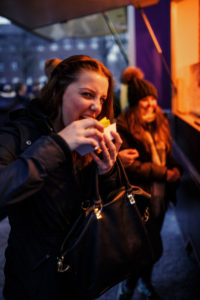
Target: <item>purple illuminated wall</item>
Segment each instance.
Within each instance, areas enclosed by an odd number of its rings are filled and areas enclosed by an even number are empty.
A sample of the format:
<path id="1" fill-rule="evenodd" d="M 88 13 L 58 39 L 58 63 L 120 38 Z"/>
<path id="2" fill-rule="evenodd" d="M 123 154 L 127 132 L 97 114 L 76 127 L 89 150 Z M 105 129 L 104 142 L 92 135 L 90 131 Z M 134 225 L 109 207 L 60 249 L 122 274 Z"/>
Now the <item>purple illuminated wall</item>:
<path id="1" fill-rule="evenodd" d="M 136 65 L 142 69 L 145 75 L 145 79 L 151 81 L 157 88 L 159 97 L 158 102 L 160 106 L 164 109 L 171 109 L 171 83 L 170 78 L 162 62 L 162 60 L 156 49 L 149 33 L 144 22 L 139 10 L 136 10 Z M 160 45 L 167 64 L 170 70 L 170 0 L 160 0 L 158 4 L 143 9 L 143 10 L 147 17 L 155 34 Z"/>

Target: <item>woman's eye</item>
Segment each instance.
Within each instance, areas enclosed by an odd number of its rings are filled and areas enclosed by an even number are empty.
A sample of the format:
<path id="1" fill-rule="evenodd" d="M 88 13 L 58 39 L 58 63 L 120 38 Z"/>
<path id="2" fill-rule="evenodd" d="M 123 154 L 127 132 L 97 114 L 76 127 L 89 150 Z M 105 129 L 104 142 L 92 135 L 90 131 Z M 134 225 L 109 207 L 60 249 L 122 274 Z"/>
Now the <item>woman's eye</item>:
<path id="1" fill-rule="evenodd" d="M 86 98 L 91 98 L 92 96 L 92 94 L 88 92 L 84 92 L 83 94 L 82 92 L 82 96 Z"/>

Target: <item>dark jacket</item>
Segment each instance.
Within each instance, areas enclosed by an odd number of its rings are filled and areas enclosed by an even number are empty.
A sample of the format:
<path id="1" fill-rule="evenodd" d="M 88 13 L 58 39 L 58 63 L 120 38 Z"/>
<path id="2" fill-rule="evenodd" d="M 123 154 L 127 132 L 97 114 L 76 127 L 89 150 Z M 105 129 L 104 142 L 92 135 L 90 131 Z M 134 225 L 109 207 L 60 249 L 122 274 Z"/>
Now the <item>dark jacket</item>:
<path id="1" fill-rule="evenodd" d="M 18 101 L 16 96 L 14 92 L 10 93 L 6 93 L 0 92 L 0 127 L 4 125 L 7 120 L 8 122 L 8 116 L 10 111 L 14 110 L 18 104 Z"/>
<path id="2" fill-rule="evenodd" d="M 72 153 L 63 139 L 55 133 L 53 128 L 45 115 L 39 111 L 37 106 L 33 100 L 27 110 L 21 110 L 12 114 L 12 121 L 0 130 L 0 214 L 8 215 L 11 228 L 6 254 L 4 295 L 6 299 L 16 299 L 25 300 L 40 299 L 44 300 L 75 299 L 75 291 L 70 282 L 70 278 L 60 278 L 56 270 L 56 259 L 59 249 L 64 237 L 81 210 L 81 203 L 87 196 L 74 175 L 72 160 Z M 119 184 L 116 170 L 114 169 L 108 174 L 100 176 L 100 193 L 105 193 Z M 86 168 L 83 185 L 89 188 L 92 183 L 92 164 Z M 74 295 L 70 297 L 70 287 Z"/>

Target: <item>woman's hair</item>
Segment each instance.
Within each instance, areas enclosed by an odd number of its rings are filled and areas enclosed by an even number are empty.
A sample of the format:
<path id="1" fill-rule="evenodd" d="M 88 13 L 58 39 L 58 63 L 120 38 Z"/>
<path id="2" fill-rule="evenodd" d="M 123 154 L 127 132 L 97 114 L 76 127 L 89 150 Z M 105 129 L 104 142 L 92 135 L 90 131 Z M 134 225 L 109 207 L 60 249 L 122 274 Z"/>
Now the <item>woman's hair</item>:
<path id="1" fill-rule="evenodd" d="M 113 119 L 113 79 L 111 74 L 109 70 L 99 61 L 88 56 L 82 55 L 76 55 L 68 58 L 59 63 L 55 68 L 52 73 L 47 83 L 42 90 L 40 95 L 39 100 L 41 104 L 43 112 L 52 120 L 54 120 L 58 114 L 59 108 L 62 103 L 62 98 L 66 88 L 72 83 L 78 80 L 78 77 L 81 72 L 87 71 L 91 71 L 95 72 L 104 76 L 108 79 L 108 85 L 109 83 L 107 99 L 104 103 L 102 107 L 102 111 L 98 117 L 100 119 L 105 116 L 111 120 Z"/>
<path id="2" fill-rule="evenodd" d="M 61 60 L 57 58 L 53 58 L 46 60 L 44 69 L 45 75 L 48 77 L 46 78 L 50 78 L 51 74 L 56 66 L 61 62 Z"/>
<path id="3" fill-rule="evenodd" d="M 149 142 L 146 137 L 145 130 L 147 130 L 147 126 L 151 126 L 151 131 L 154 137 L 156 143 L 164 142 L 164 143 L 166 147 L 166 150 L 169 154 L 171 151 L 171 136 L 169 124 L 167 117 L 164 115 L 160 107 L 156 105 L 156 117 L 155 119 L 150 125 L 146 123 L 142 120 L 141 115 L 139 112 L 138 106 L 136 106 L 124 112 L 126 121 L 127 119 L 128 126 L 131 134 L 138 140 L 142 142 L 147 150 L 148 151 L 150 151 L 150 146 Z"/>

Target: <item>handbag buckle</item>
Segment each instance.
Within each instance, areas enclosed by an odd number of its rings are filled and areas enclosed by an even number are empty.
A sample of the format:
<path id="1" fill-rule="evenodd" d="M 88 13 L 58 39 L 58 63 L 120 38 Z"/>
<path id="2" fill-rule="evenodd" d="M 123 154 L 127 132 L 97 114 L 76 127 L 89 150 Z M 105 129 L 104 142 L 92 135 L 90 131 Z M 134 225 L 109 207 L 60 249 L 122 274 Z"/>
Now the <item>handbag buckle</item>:
<path id="1" fill-rule="evenodd" d="M 102 219 L 103 218 L 102 213 L 102 205 L 99 206 L 98 204 L 98 206 L 94 205 L 94 212 L 95 214 L 97 219 Z"/>
<path id="2" fill-rule="evenodd" d="M 144 214 L 142 218 L 145 223 L 148 221 L 150 216 L 149 207 L 146 207 Z"/>
<path id="3" fill-rule="evenodd" d="M 57 268 L 58 266 L 57 271 L 61 273 L 64 272 L 68 271 L 70 268 L 70 267 L 68 264 L 64 269 L 63 266 L 64 256 L 60 256 L 62 257 L 58 257 L 57 260 L 58 260 L 57 263 Z"/>
<path id="4" fill-rule="evenodd" d="M 127 196 L 131 205 L 135 204 L 135 199 L 133 194 L 131 193 L 127 193 Z"/>

